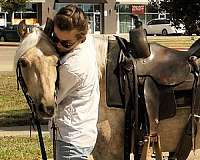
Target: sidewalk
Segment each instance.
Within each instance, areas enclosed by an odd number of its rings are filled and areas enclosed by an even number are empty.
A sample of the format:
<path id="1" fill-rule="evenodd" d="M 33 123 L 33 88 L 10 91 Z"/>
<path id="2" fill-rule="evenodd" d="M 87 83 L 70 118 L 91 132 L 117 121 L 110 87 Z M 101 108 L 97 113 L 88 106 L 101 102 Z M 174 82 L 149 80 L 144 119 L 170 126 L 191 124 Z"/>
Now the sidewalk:
<path id="1" fill-rule="evenodd" d="M 18 46 L 19 46 L 20 42 L 0 42 L 0 46 L 15 46 L 13 47 Z"/>
<path id="2" fill-rule="evenodd" d="M 12 127 L 0 127 L 0 137 L 9 136 L 30 136 L 30 126 L 16 126 Z M 41 127 L 42 129 L 42 133 L 45 134 L 49 134 L 48 128 L 47 125 L 42 125 Z M 31 135 L 36 135 L 38 134 L 36 129 L 35 131 L 32 126 L 31 131 Z"/>

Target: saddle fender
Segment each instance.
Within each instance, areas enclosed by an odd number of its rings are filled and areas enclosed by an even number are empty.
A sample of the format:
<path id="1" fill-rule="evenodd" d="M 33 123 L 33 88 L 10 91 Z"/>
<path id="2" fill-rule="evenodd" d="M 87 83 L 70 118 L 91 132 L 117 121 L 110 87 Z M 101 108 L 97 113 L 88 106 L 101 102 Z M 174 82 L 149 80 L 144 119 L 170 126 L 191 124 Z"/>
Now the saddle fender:
<path id="1" fill-rule="evenodd" d="M 144 88 L 144 95 L 146 107 L 148 115 L 150 127 L 150 135 L 157 133 L 158 128 L 159 112 L 159 107 L 160 103 L 159 98 L 159 92 L 158 88 L 155 83 L 150 76 L 145 79 Z"/>
<path id="2" fill-rule="evenodd" d="M 144 84 L 144 95 L 146 107 L 148 114 L 150 126 L 150 135 L 152 130 L 152 132 L 153 132 L 157 131 L 158 121 L 160 120 L 169 118 L 175 116 L 176 112 L 176 108 L 177 106 L 174 91 L 174 87 L 170 86 L 165 86 L 159 85 L 150 77 L 146 77 Z"/>

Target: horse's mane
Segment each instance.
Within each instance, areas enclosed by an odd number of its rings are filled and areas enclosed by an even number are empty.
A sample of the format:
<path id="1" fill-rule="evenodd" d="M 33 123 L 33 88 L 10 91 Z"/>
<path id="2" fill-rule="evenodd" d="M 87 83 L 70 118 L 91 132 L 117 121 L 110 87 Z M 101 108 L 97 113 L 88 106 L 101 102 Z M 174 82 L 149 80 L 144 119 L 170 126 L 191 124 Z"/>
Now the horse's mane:
<path id="1" fill-rule="evenodd" d="M 107 58 L 108 44 L 108 36 L 104 35 L 94 35 L 95 46 L 96 50 L 96 55 L 97 63 L 99 70 L 99 77 L 102 77 L 103 71 L 104 73 Z"/>
<path id="2" fill-rule="evenodd" d="M 36 46 L 40 40 L 41 39 L 45 39 L 43 40 L 49 41 L 49 37 L 41 30 L 38 28 L 34 28 L 32 32 L 25 37 L 20 44 L 16 52 L 14 60 L 14 67 L 16 67 L 16 65 L 20 57 L 24 55 L 28 50 Z"/>

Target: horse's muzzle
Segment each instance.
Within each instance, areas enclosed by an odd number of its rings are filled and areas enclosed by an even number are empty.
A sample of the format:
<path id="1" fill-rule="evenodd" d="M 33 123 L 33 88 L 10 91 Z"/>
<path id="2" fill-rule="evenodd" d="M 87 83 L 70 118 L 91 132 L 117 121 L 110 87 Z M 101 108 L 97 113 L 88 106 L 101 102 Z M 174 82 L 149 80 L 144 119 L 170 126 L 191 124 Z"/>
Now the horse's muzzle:
<path id="1" fill-rule="evenodd" d="M 54 114 L 54 106 L 45 106 L 41 103 L 37 109 L 38 114 L 39 118 L 43 119 L 47 119 L 51 118 Z"/>

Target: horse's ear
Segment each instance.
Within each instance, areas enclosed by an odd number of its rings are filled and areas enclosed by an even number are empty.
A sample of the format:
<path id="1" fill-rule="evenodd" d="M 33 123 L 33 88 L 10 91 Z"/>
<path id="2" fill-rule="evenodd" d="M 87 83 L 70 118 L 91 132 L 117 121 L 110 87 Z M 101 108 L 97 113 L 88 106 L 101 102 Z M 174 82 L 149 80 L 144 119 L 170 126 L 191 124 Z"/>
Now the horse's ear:
<path id="1" fill-rule="evenodd" d="M 25 20 L 24 20 L 20 21 L 20 22 L 18 26 L 18 33 L 21 39 L 22 39 L 27 35 L 28 31 L 28 30 Z"/>

